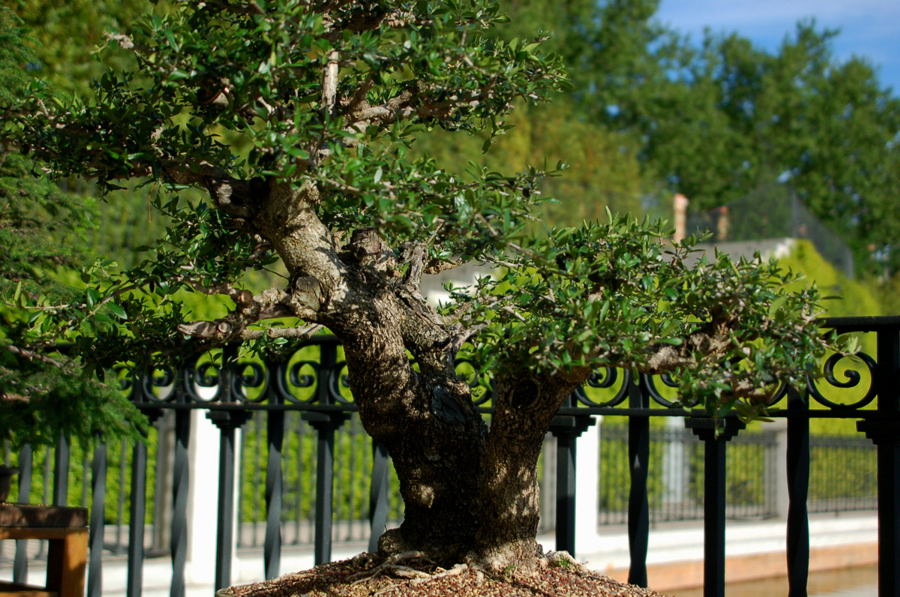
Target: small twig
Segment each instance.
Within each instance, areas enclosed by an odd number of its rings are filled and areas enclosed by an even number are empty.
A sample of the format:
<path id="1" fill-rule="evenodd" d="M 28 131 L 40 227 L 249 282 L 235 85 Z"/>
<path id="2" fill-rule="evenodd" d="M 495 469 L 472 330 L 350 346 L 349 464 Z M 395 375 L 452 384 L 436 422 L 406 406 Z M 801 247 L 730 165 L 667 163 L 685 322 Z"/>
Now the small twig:
<path id="1" fill-rule="evenodd" d="M 489 326 L 487 323 L 483 323 L 475 325 L 463 329 L 456 333 L 451 339 L 449 346 L 452 352 L 454 353 L 460 350 L 463 345 L 482 330 Z"/>
<path id="2" fill-rule="evenodd" d="M 500 310 L 509 314 L 522 323 L 526 323 L 527 319 L 515 310 L 512 306 L 508 305 L 503 305 Z"/>
<path id="3" fill-rule="evenodd" d="M 21 356 L 30 360 L 34 360 L 60 368 L 64 367 L 63 363 L 52 358 L 34 351 L 18 347 L 14 345 L 8 344 L 3 347 L 10 352 L 18 356 Z"/>
<path id="4" fill-rule="evenodd" d="M 30 400 L 26 395 L 12 393 L 0 392 L 0 402 L 15 403 L 26 404 L 30 402 Z"/>
<path id="5" fill-rule="evenodd" d="M 329 114 L 333 111 L 335 105 L 337 92 L 339 67 L 339 54 L 337 50 L 331 50 L 328 54 L 326 63 L 323 74 L 322 93 L 322 107 L 325 112 Z"/>

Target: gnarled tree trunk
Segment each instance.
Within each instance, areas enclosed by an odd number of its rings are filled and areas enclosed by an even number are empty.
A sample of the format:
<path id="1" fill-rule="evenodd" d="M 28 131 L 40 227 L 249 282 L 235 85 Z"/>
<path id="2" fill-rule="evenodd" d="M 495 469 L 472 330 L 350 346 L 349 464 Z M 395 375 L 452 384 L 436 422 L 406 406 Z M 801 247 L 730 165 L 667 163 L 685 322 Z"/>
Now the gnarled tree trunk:
<path id="1" fill-rule="evenodd" d="M 539 502 L 536 467 L 543 437 L 558 406 L 580 380 L 520 376 L 513 370 L 497 376 L 494 383 L 494 411 L 489 429 L 474 405 L 469 387 L 455 374 L 455 353 L 468 332 L 442 318 L 422 297 L 417 288 L 421 268 L 413 267 L 403 276 L 392 266 L 393 252 L 373 230 L 358 230 L 343 247 L 317 219 L 314 209 L 318 195 L 315 188 L 271 184 L 254 223 L 278 251 L 289 270 L 292 283 L 284 303 L 299 317 L 326 325 L 344 344 L 351 388 L 366 432 L 386 446 L 396 469 L 405 506 L 404 520 L 400 528 L 386 533 L 379 542 L 382 550 L 389 553 L 412 550 L 423 551 L 433 560 L 447 566 L 466 560 L 497 570 L 530 568 L 540 554 L 535 539 L 539 517 Z"/>

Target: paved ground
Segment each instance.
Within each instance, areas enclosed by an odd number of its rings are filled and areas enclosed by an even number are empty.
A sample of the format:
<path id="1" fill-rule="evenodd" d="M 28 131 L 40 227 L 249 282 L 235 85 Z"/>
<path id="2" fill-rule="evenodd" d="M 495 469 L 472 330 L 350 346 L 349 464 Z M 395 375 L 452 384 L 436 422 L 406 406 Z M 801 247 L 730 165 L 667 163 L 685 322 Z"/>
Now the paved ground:
<path id="1" fill-rule="evenodd" d="M 873 584 L 865 586 L 825 593 L 819 593 L 814 595 L 810 595 L 810 597 L 877 597 L 877 586 Z"/>
<path id="2" fill-rule="evenodd" d="M 702 579 L 703 529 L 695 523 L 661 525 L 652 529 L 649 540 L 648 567 L 651 587 L 679 597 L 691 594 L 690 590 L 680 588 L 692 575 Z M 877 521 L 873 514 L 848 516 L 817 516 L 810 519 L 811 576 L 816 575 L 816 566 L 859 565 L 860 558 L 872 558 L 877 540 Z M 784 521 L 729 521 L 726 533 L 729 580 L 746 575 L 758 575 L 760 570 L 777 572 L 778 566 L 784 567 L 785 525 Z M 597 536 L 580 541 L 576 558 L 591 567 L 619 578 L 626 576 L 629 559 L 626 529 L 604 527 Z M 143 597 L 168 597 L 171 565 L 167 558 L 156 558 L 144 563 Z M 126 568 L 123 558 L 111 558 L 104 563 L 102 583 L 104 597 L 125 596 Z M 233 567 L 233 583 L 245 583 L 261 579 L 263 575 L 261 550 L 240 553 Z M 311 549 L 284 549 L 280 571 L 286 572 L 310 568 L 313 562 Z M 875 597 L 875 578 L 862 578 L 858 586 L 833 592 L 810 592 L 810 597 Z M 187 567 L 187 597 L 209 597 L 214 594 L 209 570 L 209 581 L 201 578 L 201 571 Z M 335 547 L 333 559 L 342 559 L 356 554 L 366 547 L 361 544 L 345 544 Z M 36 565 L 29 572 L 30 579 L 42 578 L 44 570 Z M 544 547 L 553 548 L 553 537 L 541 537 Z M 11 572 L 0 567 L 0 578 L 11 578 Z"/>

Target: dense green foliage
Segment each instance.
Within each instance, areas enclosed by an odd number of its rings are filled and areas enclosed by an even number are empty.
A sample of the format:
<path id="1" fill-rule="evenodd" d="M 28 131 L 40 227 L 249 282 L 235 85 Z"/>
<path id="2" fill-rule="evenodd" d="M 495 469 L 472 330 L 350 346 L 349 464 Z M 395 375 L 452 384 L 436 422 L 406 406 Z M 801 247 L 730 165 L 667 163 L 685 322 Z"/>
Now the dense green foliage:
<path id="1" fill-rule="evenodd" d="M 704 405 L 708 412 L 719 414 L 736 410 L 743 414 L 755 413 L 770 394 L 772 377 L 801 386 L 805 373 L 814 370 L 820 344 L 810 306 L 818 300 L 815 288 L 802 288 L 791 294 L 783 294 L 783 287 L 794 279 L 775 262 L 733 261 L 725 254 L 687 266 L 691 243 L 666 245 L 666 230 L 627 218 L 611 218 L 607 225 L 590 224 L 578 229 L 560 229 L 529 243 L 501 274 L 479 280 L 476 290 L 465 289 L 454 297 L 468 318 L 483 323 L 483 329 L 473 340 L 474 359 L 488 373 L 514 362 L 529 362 L 534 370 L 550 371 L 591 369 L 608 364 L 654 373 L 670 372 L 679 380 L 681 401 L 690 406 Z M 616 333 L 598 336 L 598 329 L 616 329 Z"/>
<path id="2" fill-rule="evenodd" d="M 95 198 L 63 191 L 48 181 L 30 176 L 36 165 L 13 149 L 3 146 L 0 150 L 0 242 L 6 248 L 0 258 L 0 403 L 0 441 L 12 440 L 14 445 L 27 441 L 33 444 L 53 444 L 62 430 L 87 442 L 100 432 L 112 435 L 130 434 L 142 418 L 126 399 L 99 381 L 92 370 L 84 370 L 80 361 L 58 345 L 73 333 L 91 333 L 97 326 L 110 326 L 123 312 L 98 301 L 98 295 L 73 274 L 82 266 L 85 277 L 91 272 L 102 272 L 110 263 L 91 263 L 82 248 L 86 234 L 97 214 Z M 14 16 L 4 9 L 0 13 L 0 113 L 8 115 L 17 99 L 29 92 L 29 83 L 20 66 L 34 59 L 23 42 L 23 32 Z"/>
<path id="3" fill-rule="evenodd" d="M 397 259 L 424 249 L 424 268 L 433 270 L 478 258 L 504 267 L 505 274 L 459 297 L 461 323 L 479 331 L 471 338 L 484 370 L 513 363 L 534 373 L 553 375 L 609 363 L 678 374 L 690 402 L 703 401 L 716 414 L 738 406 L 737 397 L 757 402 L 767 393 L 765 374 L 793 378 L 810 369 L 821 346 L 813 323 L 815 291 L 779 295 L 786 278 L 773 267 L 719 260 L 693 268 L 683 266 L 690 247 L 664 248 L 662 227 L 625 219 L 552 231 L 531 241 L 520 236 L 543 201 L 542 171 L 527 166 L 519 175 L 502 174 L 485 164 L 454 172 L 412 149 L 424 130 L 467 131 L 487 141 L 509 129 L 504 119 L 518 101 L 536 102 L 565 87 L 559 59 L 542 52 L 542 38 L 497 37 L 490 30 L 503 21 L 495 4 L 476 2 L 329 7 L 285 0 L 261 6 L 220 3 L 160 5 L 111 39 L 103 53 L 106 69 L 91 91 L 66 98 L 34 85 L 10 114 L 10 141 L 40 160 L 57 175 L 96 179 L 101 191 L 115 191 L 122 181 L 147 184 L 152 204 L 169 228 L 135 266 L 121 271 L 104 262 L 84 272 L 85 285 L 74 299 L 45 310 L 43 293 L 20 293 L 20 312 L 39 309 L 27 332 L 71 343 L 95 371 L 113 365 L 123 353 L 149 359 L 147 348 L 177 356 L 194 349 L 185 335 L 210 327 L 177 327 L 185 320 L 184 293 L 230 296 L 242 327 L 217 340 L 235 340 L 252 321 L 243 320 L 245 272 L 260 271 L 285 258 L 254 198 L 277 183 L 316 191 L 315 216 L 347 247 L 354 232 L 375 229 Z M 571 125 L 576 149 L 617 156 L 625 174 L 607 187 L 618 206 L 633 209 L 641 188 L 627 137 L 579 123 Z M 601 25 L 552 43 L 576 63 L 597 40 L 577 46 L 576 37 L 603 35 L 620 16 L 611 4 L 601 11 Z M 501 147 L 496 164 L 525 166 L 538 157 L 532 149 L 511 155 L 520 142 Z M 537 112 L 522 112 L 518 135 L 547 138 Z M 587 174 L 556 186 L 573 197 L 594 186 Z M 585 142 L 594 130 L 609 144 L 596 147 Z M 406 276 L 413 266 L 408 261 L 387 276 Z M 599 171 L 589 159 L 578 167 L 582 173 Z M 582 4 L 570 7 L 581 19 L 590 13 Z M 190 187 L 211 198 L 179 192 Z M 340 69 L 340 78 L 328 79 L 331 68 Z M 277 334 L 256 334 L 264 344 Z"/>

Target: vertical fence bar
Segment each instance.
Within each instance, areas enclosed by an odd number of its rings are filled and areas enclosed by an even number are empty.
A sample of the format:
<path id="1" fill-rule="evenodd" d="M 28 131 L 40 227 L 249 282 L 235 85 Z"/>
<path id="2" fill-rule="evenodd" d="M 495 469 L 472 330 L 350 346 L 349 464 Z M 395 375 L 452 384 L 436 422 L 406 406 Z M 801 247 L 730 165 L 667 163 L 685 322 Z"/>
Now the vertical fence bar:
<path id="1" fill-rule="evenodd" d="M 87 507 L 89 498 L 90 484 L 88 471 L 92 469 L 92 460 L 88 450 L 82 449 L 82 462 L 81 469 L 82 473 L 81 494 L 78 505 Z"/>
<path id="2" fill-rule="evenodd" d="M 173 569 L 173 574 L 170 589 L 170 597 L 185 597 L 185 569 L 187 549 L 187 522 L 186 518 L 189 481 L 189 474 L 188 455 L 190 435 L 190 410 L 177 410 L 175 414 L 175 440 L 173 480 L 173 508 L 171 524 L 170 547 Z"/>
<path id="3" fill-rule="evenodd" d="M 552 419 L 549 431 L 556 437 L 556 510 L 555 547 L 557 551 L 565 551 L 575 557 L 576 509 L 575 505 L 576 495 L 576 440 L 587 428 L 595 423 L 591 415 L 557 415 Z M 574 407 L 576 403 L 575 395 L 569 395 L 563 403 L 562 407 Z"/>
<path id="4" fill-rule="evenodd" d="M 900 483 L 900 388 L 897 384 L 900 379 L 900 325 L 894 324 L 878 330 L 877 341 L 877 365 L 874 382 L 878 396 L 877 419 L 868 419 L 859 422 L 856 427 L 877 445 L 878 492 L 878 528 L 879 576 L 878 583 L 879 597 L 900 597 L 900 574 L 898 570 L 897 559 L 900 552 Z"/>
<path id="5" fill-rule="evenodd" d="M 332 547 L 334 457 L 334 442 L 335 430 L 348 420 L 349 415 L 343 412 L 313 412 L 305 412 L 302 417 L 317 431 L 317 462 L 314 561 L 315 565 L 330 562 Z M 322 343 L 320 347 L 320 368 L 315 392 L 317 404 L 324 406 L 333 404 L 332 387 L 337 388 L 337 380 L 340 373 L 337 361 L 337 345 L 333 343 Z"/>
<path id="6" fill-rule="evenodd" d="M 31 444 L 24 444 L 19 452 L 18 465 L 19 470 L 18 477 L 19 484 L 18 491 L 18 502 L 23 503 L 29 503 L 32 483 L 33 463 L 33 450 Z M 13 566 L 13 579 L 14 583 L 27 584 L 27 540 L 20 539 L 15 541 L 16 547 Z"/>
<path id="7" fill-rule="evenodd" d="M 726 499 L 725 495 L 726 481 L 726 442 L 735 436 L 745 425 L 735 418 L 715 419 L 704 417 L 690 417 L 684 422 L 704 444 L 704 597 L 725 597 L 725 521 Z"/>
<path id="8" fill-rule="evenodd" d="M 281 464 L 285 423 L 285 413 L 281 410 L 267 411 L 267 460 L 265 493 L 266 513 L 266 524 L 264 544 L 264 557 L 265 579 L 273 579 L 279 575 L 282 543 L 281 521 L 283 505 L 283 472 Z M 279 386 L 270 379 L 268 402 L 273 405 L 281 404 L 281 396 L 273 389 Z M 282 364 L 269 363 L 268 368 L 271 378 L 280 377 L 284 373 Z"/>
<path id="9" fill-rule="evenodd" d="M 161 415 L 156 425 L 157 434 L 156 455 L 154 466 L 154 485 L 151 491 L 152 499 L 152 525 L 151 550 L 157 553 L 166 552 L 166 546 L 171 543 L 172 503 L 172 483 L 174 483 L 174 411 L 161 411 Z"/>
<path id="10" fill-rule="evenodd" d="M 555 547 L 557 551 L 565 551 L 575 556 L 575 462 L 576 450 L 575 439 L 573 435 L 557 430 L 554 434 L 557 440 L 556 514 Z"/>
<path id="11" fill-rule="evenodd" d="M 330 562 L 332 546 L 333 497 L 334 457 L 334 433 L 336 427 L 328 413 L 306 413 L 307 419 L 317 432 L 317 461 L 315 527 L 314 560 L 315 565 Z"/>
<path id="12" fill-rule="evenodd" d="M 809 560 L 809 529 L 807 504 L 809 481 L 810 438 L 808 412 L 808 402 L 792 387 L 788 392 L 787 442 L 787 461 L 786 465 L 788 500 L 786 550 L 789 592 L 789 597 L 806 597 L 807 591 Z"/>
<path id="13" fill-rule="evenodd" d="M 237 479 L 238 487 L 238 513 L 237 517 L 239 528 L 236 546 L 240 547 L 247 546 L 243 531 L 243 527 L 247 522 L 242 522 L 245 509 L 243 505 L 248 498 L 243 490 L 243 482 L 248 466 L 248 459 L 242 448 L 242 454 L 238 462 L 239 471 Z M 260 440 L 262 436 L 262 420 L 258 417 L 253 417 L 253 432 L 258 442 L 252 454 L 253 462 L 249 465 L 252 487 L 259 487 L 262 482 L 261 477 L 263 452 Z M 259 547 L 258 531 L 259 527 L 259 517 L 254 515 L 250 524 L 251 528 L 251 538 L 249 545 L 253 547 Z M 263 496 L 263 501 L 261 505 L 259 492 L 253 491 L 250 497 L 252 501 L 252 512 L 256 513 L 265 508 L 265 492 Z M 242 440 L 241 446 L 246 445 Z"/>
<path id="14" fill-rule="evenodd" d="M 314 565 L 330 562 L 331 557 L 333 505 L 334 428 L 326 422 L 320 423 L 310 421 L 317 432 L 317 468 L 316 491 L 315 532 Z"/>
<path id="15" fill-rule="evenodd" d="M 54 455 L 53 488 L 53 496 L 52 500 L 54 505 L 66 505 L 67 501 L 68 485 L 68 476 L 70 460 L 70 445 L 69 440 L 66 436 L 61 435 L 58 440 Z"/>
<path id="16" fill-rule="evenodd" d="M 704 460 L 705 478 L 704 487 L 704 597 L 724 597 L 725 565 L 725 443 L 708 437 L 704 439 Z"/>
<path id="17" fill-rule="evenodd" d="M 386 447 L 381 443 L 373 440 L 372 445 L 373 462 L 372 469 L 372 479 L 370 487 L 369 512 L 370 534 L 368 545 L 368 551 L 372 553 L 376 552 L 378 548 L 378 538 L 386 530 L 389 506 L 388 486 L 389 480 L 389 462 Z"/>
<path id="18" fill-rule="evenodd" d="M 87 597 L 97 597 L 102 596 L 102 558 L 105 527 L 104 523 L 107 464 L 107 446 L 104 441 L 95 445 L 92 463 L 92 481 L 91 485 L 92 495 L 90 519 L 89 540 L 90 549 L 89 557 Z"/>
<path id="19" fill-rule="evenodd" d="M 648 582 L 646 562 L 649 536 L 649 507 L 647 489 L 650 438 L 649 429 L 649 418 L 645 416 L 631 416 L 628 420 L 628 450 L 630 481 L 628 508 L 628 528 L 630 563 L 628 582 L 637 586 L 646 587 Z M 646 408 L 648 404 L 647 394 L 643 379 L 637 383 L 629 381 L 629 408 Z"/>
<path id="20" fill-rule="evenodd" d="M 129 514 L 129 535 L 127 555 L 127 569 L 126 592 L 127 597 L 140 597 L 142 590 L 142 572 L 144 556 L 144 524 L 146 501 L 147 446 L 143 441 L 137 441 L 132 448 L 131 499 Z"/>
<path id="21" fill-rule="evenodd" d="M 900 552 L 900 386 L 900 326 L 896 325 L 879 331 L 877 340 L 878 384 L 879 403 L 878 412 L 883 424 L 878 454 L 879 556 L 879 593 L 881 597 L 900 597 L 900 572 L 897 565 Z"/>
<path id="22" fill-rule="evenodd" d="M 220 429 L 219 474 L 216 545 L 215 590 L 227 587 L 230 583 L 234 533 L 233 523 L 234 519 L 235 452 L 235 430 L 248 420 L 250 416 L 249 411 L 232 411 L 212 410 L 207 413 L 207 417 Z"/>
<path id="23" fill-rule="evenodd" d="M 125 441 L 119 441 L 118 489 L 117 494 L 117 517 L 116 515 L 117 524 L 115 530 L 115 540 L 114 553 L 120 554 L 124 551 L 122 542 L 123 526 L 125 518 L 125 496 L 127 459 L 127 446 Z"/>

